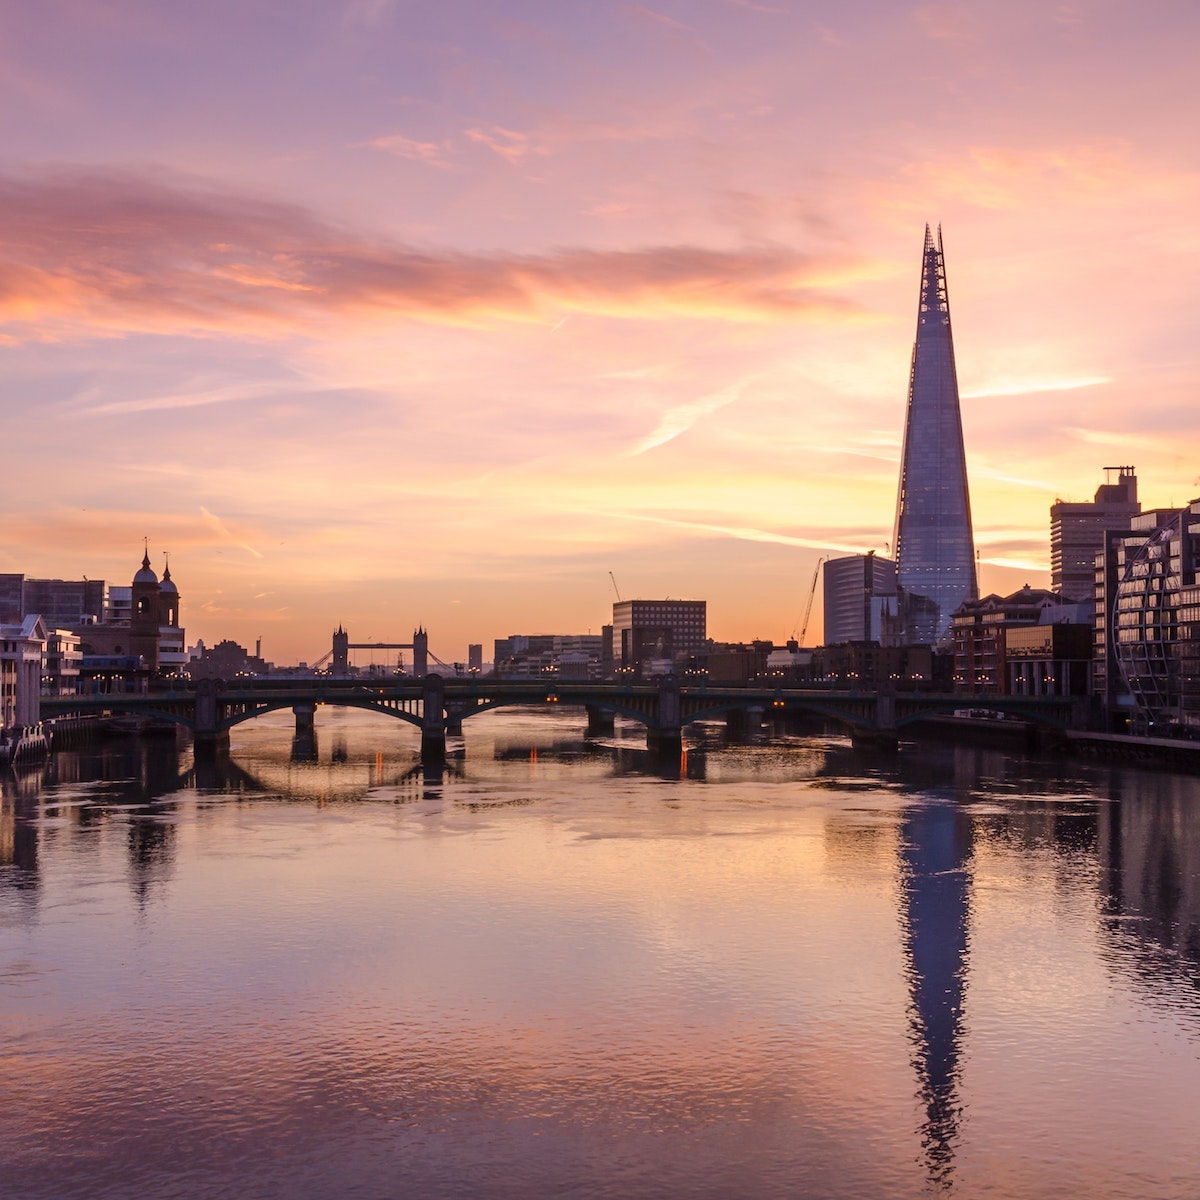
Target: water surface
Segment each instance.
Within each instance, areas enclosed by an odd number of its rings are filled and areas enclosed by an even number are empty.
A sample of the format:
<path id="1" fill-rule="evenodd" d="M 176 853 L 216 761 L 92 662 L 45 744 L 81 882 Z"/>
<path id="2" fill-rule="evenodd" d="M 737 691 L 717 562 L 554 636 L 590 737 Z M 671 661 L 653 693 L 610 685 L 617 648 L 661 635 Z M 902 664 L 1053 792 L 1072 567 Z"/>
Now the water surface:
<path id="1" fill-rule="evenodd" d="M 7 776 L 0 813 L 0 1173 L 5 1197 L 771 1197 L 1060 1196 L 1189 1198 L 1200 1194 L 1195 1097 L 1200 1094 L 1200 804 L 1193 778 L 1076 763 L 1033 762 L 966 748 L 903 748 L 897 757 L 862 756 L 838 738 L 780 733 L 758 745 L 728 744 L 718 726 L 695 731 L 681 762 L 650 757 L 635 726 L 586 741 L 582 711 L 492 713 L 469 722 L 444 771 L 417 764 L 415 731 L 384 718 L 322 708 L 315 747 L 293 743 L 290 721 L 276 715 L 237 728 L 228 758 L 198 764 L 170 743 L 118 743 L 57 756 L 45 770 Z"/>

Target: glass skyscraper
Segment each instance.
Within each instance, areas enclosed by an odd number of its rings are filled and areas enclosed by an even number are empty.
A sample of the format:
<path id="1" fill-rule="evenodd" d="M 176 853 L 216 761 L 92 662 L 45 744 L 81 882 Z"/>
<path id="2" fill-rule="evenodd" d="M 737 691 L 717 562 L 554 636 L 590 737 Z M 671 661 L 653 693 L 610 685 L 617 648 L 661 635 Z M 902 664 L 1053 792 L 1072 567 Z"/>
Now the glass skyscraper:
<path id="1" fill-rule="evenodd" d="M 940 226 L 936 241 L 926 225 L 918 321 L 912 361 L 906 415 L 894 541 L 900 595 L 914 598 L 905 606 L 908 614 L 906 637 L 910 643 L 934 644 L 949 637 L 952 613 L 964 600 L 977 598 L 978 591 L 963 438 Z"/>

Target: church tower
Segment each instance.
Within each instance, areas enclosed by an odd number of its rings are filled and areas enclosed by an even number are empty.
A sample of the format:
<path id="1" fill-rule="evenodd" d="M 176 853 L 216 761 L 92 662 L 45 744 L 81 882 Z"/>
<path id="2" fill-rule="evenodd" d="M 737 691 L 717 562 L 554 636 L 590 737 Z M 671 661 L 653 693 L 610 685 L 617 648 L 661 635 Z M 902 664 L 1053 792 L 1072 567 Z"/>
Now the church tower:
<path id="1" fill-rule="evenodd" d="M 917 332 L 912 359 L 905 424 L 894 539 L 898 583 L 907 599 L 907 640 L 914 644 L 934 644 L 949 637 L 952 613 L 964 600 L 977 598 L 978 590 L 964 447 L 940 226 L 936 241 L 926 225 Z"/>
<path id="2" fill-rule="evenodd" d="M 140 655 L 152 673 L 159 670 L 161 588 L 157 575 L 151 567 L 147 547 L 141 566 L 132 580 L 129 646 L 130 653 Z"/>

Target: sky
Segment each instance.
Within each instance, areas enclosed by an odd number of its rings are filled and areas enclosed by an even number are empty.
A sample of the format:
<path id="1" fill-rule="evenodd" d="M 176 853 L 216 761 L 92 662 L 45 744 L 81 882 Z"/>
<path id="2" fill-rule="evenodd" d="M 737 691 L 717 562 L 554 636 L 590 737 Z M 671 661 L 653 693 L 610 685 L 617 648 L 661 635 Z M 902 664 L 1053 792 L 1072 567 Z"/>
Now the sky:
<path id="1" fill-rule="evenodd" d="M 925 223 L 942 225 L 982 591 L 1048 585 L 1050 504 L 1091 498 L 1108 464 L 1136 465 L 1144 505 L 1182 504 L 1200 493 L 1200 96 L 1194 84 L 1200 7 L 1184 0 L 890 2 L 785 0 L 401 2 L 0 0 L 0 572 L 129 583 L 147 541 L 156 570 L 169 554 L 189 641 L 232 638 L 280 663 L 319 659 L 339 622 L 359 641 L 406 641 L 420 624 L 443 660 L 512 633 L 600 631 L 616 598 L 706 598 L 710 637 L 783 639 L 799 633 L 818 559 L 890 546 Z M 819 587 L 806 642 L 821 640 Z"/>

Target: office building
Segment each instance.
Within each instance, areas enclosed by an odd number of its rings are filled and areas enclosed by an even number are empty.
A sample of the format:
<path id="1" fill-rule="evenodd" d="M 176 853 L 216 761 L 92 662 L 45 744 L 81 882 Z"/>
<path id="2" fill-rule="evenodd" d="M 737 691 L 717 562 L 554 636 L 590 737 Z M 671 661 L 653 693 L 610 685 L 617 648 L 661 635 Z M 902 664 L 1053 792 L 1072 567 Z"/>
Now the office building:
<path id="1" fill-rule="evenodd" d="M 81 625 L 103 621 L 109 592 L 103 580 L 51 580 L 27 578 L 22 574 L 0 574 L 0 621 L 19 622 L 25 615 L 36 614 L 42 617 L 47 628 L 79 629 Z"/>
<path id="2" fill-rule="evenodd" d="M 1131 519 L 1142 511 L 1137 496 L 1137 480 L 1134 466 L 1104 467 L 1105 481 L 1097 490 L 1093 502 L 1066 502 L 1058 499 L 1051 508 L 1051 586 L 1054 591 L 1077 601 L 1092 601 L 1095 597 L 1095 556 L 1105 548 L 1105 531 L 1128 531 Z"/>
<path id="3" fill-rule="evenodd" d="M 896 614 L 897 596 L 897 577 L 895 561 L 872 553 L 828 559 L 823 566 L 824 640 L 825 646 L 867 641 L 882 643 L 885 639 L 885 625 Z"/>
<path id="4" fill-rule="evenodd" d="M 894 540 L 898 586 L 907 594 L 926 598 L 930 603 L 911 606 L 905 642 L 931 645 L 949 638 L 953 612 L 965 601 L 978 596 L 976 570 L 964 448 L 944 260 L 940 228 L 936 242 L 926 226 L 918 321 L 908 392 Z"/>
<path id="5" fill-rule="evenodd" d="M 673 673 L 682 661 L 702 650 L 706 642 L 706 600 L 627 600 L 614 603 L 611 640 L 614 670 L 642 675 Z"/>

